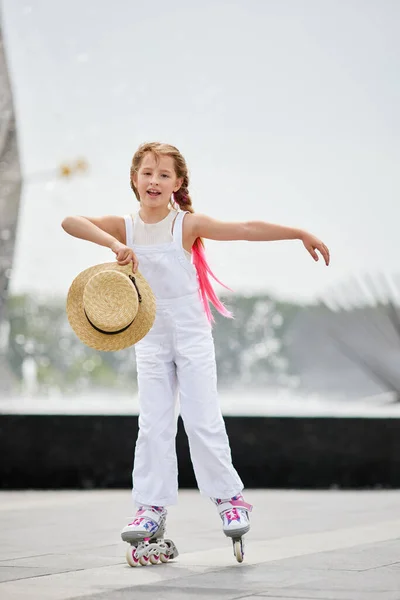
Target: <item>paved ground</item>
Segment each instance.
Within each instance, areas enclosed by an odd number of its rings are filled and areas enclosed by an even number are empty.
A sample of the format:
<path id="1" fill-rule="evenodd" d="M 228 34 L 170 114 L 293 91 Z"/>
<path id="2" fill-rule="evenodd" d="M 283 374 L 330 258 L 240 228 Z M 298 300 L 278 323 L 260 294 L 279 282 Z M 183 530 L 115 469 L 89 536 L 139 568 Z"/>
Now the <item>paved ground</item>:
<path id="1" fill-rule="evenodd" d="M 245 497 L 256 506 L 252 519 L 252 530 L 247 536 L 245 564 L 236 564 L 229 542 L 220 531 L 220 523 L 214 507 L 195 491 L 182 491 L 179 506 L 169 509 L 168 534 L 176 543 L 182 555 L 173 563 L 132 569 L 124 562 L 125 544 L 119 541 L 119 531 L 130 516 L 130 495 L 128 491 L 90 491 L 86 492 L 0 492 L 0 600 L 59 600 L 89 598 L 98 600 L 147 599 L 159 600 L 170 599 L 245 600 L 249 598 L 335 600 L 400 600 L 400 491 L 358 492 L 314 492 L 248 491 Z"/>

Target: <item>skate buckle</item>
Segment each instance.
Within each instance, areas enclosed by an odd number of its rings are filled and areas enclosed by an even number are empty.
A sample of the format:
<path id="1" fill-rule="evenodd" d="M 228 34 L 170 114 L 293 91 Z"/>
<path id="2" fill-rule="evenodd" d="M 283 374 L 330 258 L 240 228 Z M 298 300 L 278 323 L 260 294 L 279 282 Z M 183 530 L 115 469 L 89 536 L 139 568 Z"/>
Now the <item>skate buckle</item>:
<path id="1" fill-rule="evenodd" d="M 252 511 L 253 506 L 242 499 L 238 499 L 240 500 L 232 500 L 231 499 L 230 504 L 235 507 L 239 507 L 244 508 L 250 512 Z"/>

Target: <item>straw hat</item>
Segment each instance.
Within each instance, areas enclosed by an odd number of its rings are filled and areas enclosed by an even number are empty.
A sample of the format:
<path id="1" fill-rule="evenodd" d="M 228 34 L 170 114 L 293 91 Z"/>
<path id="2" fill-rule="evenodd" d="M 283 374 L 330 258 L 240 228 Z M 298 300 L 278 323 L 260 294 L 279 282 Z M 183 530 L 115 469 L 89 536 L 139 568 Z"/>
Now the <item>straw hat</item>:
<path id="1" fill-rule="evenodd" d="M 121 266 L 113 262 L 93 266 L 83 271 L 75 278 L 70 287 L 67 298 L 67 314 L 70 325 L 80 339 L 87 345 L 97 350 L 108 351 L 114 351 L 129 347 L 143 338 L 152 327 L 155 317 L 156 306 L 154 296 L 148 283 L 140 273 L 132 273 L 132 264 Z"/>

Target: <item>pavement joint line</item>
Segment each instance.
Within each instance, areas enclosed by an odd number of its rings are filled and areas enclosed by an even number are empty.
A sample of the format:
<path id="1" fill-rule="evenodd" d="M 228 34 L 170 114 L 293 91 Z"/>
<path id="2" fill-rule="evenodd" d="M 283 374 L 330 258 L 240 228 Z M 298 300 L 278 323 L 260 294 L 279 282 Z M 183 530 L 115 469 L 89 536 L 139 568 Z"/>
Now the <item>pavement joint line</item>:
<path id="1" fill-rule="evenodd" d="M 375 570 L 377 569 L 389 567 L 395 565 L 399 565 L 400 568 L 400 561 L 396 561 L 390 563 L 384 564 L 378 565 L 380 566 L 369 567 L 365 569 L 358 569 L 360 570 L 352 569 L 352 571 L 354 571 L 363 572 Z"/>
<path id="2" fill-rule="evenodd" d="M 18 558 L 12 558 L 14 559 L 6 558 L 0 559 L 0 562 L 8 562 L 11 560 L 16 561 L 27 560 L 36 558 L 40 558 L 48 556 L 54 556 L 54 553 L 47 552 L 43 554 L 32 554 L 24 556 L 18 556 Z"/>
<path id="3" fill-rule="evenodd" d="M 45 577 L 50 577 L 54 575 L 69 575 L 67 574 L 72 573 L 89 570 L 85 568 L 76 568 L 67 571 L 63 570 L 56 573 L 43 573 L 41 574 L 24 577 L 19 577 L 18 579 L 14 579 L 4 580 L 0 582 L 0 590 L 2 584 L 7 583 L 18 581 L 29 580 L 33 580 Z M 39 568 L 37 567 L 23 567 L 26 568 Z"/>
<path id="4" fill-rule="evenodd" d="M 400 538 L 400 520 L 382 522 L 372 525 L 367 525 L 322 532 L 296 535 L 272 540 L 253 542 L 245 547 L 245 564 L 250 565 L 261 564 L 272 561 L 324 552 L 395 539 Z M 229 566 L 225 561 L 226 547 L 219 547 L 214 549 L 181 554 L 179 564 L 190 566 L 207 566 L 215 560 L 214 564 L 221 566 Z"/>
<path id="5" fill-rule="evenodd" d="M 250 552 L 245 551 L 245 561 L 240 565 L 234 561 L 233 552 L 230 545 L 207 550 L 180 554 L 179 559 L 168 564 L 163 568 L 172 569 L 199 567 L 206 572 L 216 572 L 227 569 L 248 567 L 278 560 L 317 553 L 353 547 L 363 544 L 396 539 L 400 534 L 400 520 L 382 522 L 377 524 L 324 532 L 319 532 L 289 536 L 268 541 L 252 542 L 250 546 Z M 17 581 L 66 576 L 71 573 L 86 572 L 97 570 L 98 566 L 79 568 L 21 578 Z M 103 570 L 125 567 L 123 559 L 119 562 L 102 566 Z M 141 571 L 146 571 L 158 569 L 160 575 L 160 566 L 137 567 Z M 135 581 L 130 585 L 147 585 L 146 583 Z M 188 572 L 187 577 L 195 574 Z M 325 538 L 322 544 L 320 538 Z M 41 556 L 50 555 L 47 553 Z"/>

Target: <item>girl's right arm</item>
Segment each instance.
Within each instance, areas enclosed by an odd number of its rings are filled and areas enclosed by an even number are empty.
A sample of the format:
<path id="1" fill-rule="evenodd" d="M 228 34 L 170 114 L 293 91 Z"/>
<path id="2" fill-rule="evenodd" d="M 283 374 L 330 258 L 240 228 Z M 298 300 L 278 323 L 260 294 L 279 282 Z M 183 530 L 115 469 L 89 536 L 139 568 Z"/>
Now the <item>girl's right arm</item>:
<path id="1" fill-rule="evenodd" d="M 75 237 L 89 241 L 109 248 L 115 253 L 118 264 L 123 265 L 133 262 L 133 272 L 136 272 L 138 265 L 138 260 L 132 249 L 126 246 L 125 222 L 123 217 L 115 216 L 94 217 L 72 216 L 68 216 L 62 222 L 63 229 L 69 234 Z"/>

